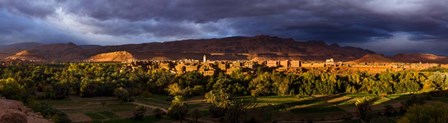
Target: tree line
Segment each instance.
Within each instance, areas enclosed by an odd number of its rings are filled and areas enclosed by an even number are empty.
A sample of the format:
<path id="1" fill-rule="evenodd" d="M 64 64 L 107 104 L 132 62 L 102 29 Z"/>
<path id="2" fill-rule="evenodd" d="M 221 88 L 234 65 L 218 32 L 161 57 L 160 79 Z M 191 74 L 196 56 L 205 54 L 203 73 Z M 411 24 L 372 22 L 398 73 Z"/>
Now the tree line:
<path id="1" fill-rule="evenodd" d="M 68 95 L 77 95 L 83 97 L 108 96 L 120 95 L 122 96 L 131 95 L 138 95 L 150 93 L 159 94 L 168 94 L 172 96 L 184 96 L 188 97 L 202 95 L 214 90 L 221 90 L 234 96 L 256 96 L 277 95 L 281 96 L 290 95 L 306 95 L 350 93 L 368 93 L 380 95 L 424 91 L 443 90 L 448 88 L 447 73 L 435 72 L 405 71 L 397 72 L 387 72 L 375 74 L 369 74 L 365 72 L 346 73 L 318 72 L 319 70 L 309 70 L 299 73 L 292 73 L 276 72 L 272 70 L 260 69 L 255 69 L 247 71 L 239 70 L 235 71 L 231 74 L 217 73 L 213 76 L 204 76 L 198 72 L 189 72 L 182 74 L 175 74 L 164 69 L 145 71 L 141 69 L 134 71 L 123 69 L 122 64 L 100 64 L 74 63 L 72 64 L 44 65 L 21 64 L 1 67 L 0 72 L 0 94 L 5 97 L 13 99 L 24 100 L 30 96 L 36 96 L 39 98 L 46 98 L 59 99 L 64 98 Z"/>
<path id="2" fill-rule="evenodd" d="M 259 66 L 254 69 L 243 69 L 235 71 L 229 75 L 218 71 L 212 76 L 205 76 L 198 72 L 189 72 L 181 74 L 176 74 L 164 69 L 159 69 L 146 71 L 142 69 L 131 70 L 125 68 L 123 64 L 72 63 L 68 64 L 19 64 L 4 66 L 0 66 L 0 95 L 9 99 L 21 100 L 26 104 L 35 104 L 30 106 L 37 110 L 52 111 L 44 113 L 49 115 L 45 117 L 51 117 L 60 116 L 59 121 L 67 121 L 65 114 L 53 109 L 49 106 L 44 107 L 32 99 L 62 99 L 69 95 L 76 95 L 81 97 L 114 96 L 126 102 L 132 101 L 132 96 L 151 94 L 158 94 L 169 95 L 173 97 L 174 107 L 183 107 L 182 97 L 202 96 L 206 97 L 207 102 L 214 104 L 209 108 L 218 116 L 232 109 L 236 112 L 242 112 L 233 108 L 235 101 L 229 101 L 229 97 L 246 96 L 259 96 L 276 95 L 280 96 L 295 95 L 327 95 L 345 93 L 366 93 L 375 94 L 382 96 L 389 94 L 402 93 L 425 92 L 448 89 L 448 84 L 447 73 L 443 73 L 444 69 L 436 68 L 420 71 L 385 72 L 376 74 L 369 74 L 365 72 L 331 71 L 325 69 L 304 69 L 296 73 L 276 72 L 274 69 L 263 66 Z M 182 114 L 173 116 L 183 116 Z"/>

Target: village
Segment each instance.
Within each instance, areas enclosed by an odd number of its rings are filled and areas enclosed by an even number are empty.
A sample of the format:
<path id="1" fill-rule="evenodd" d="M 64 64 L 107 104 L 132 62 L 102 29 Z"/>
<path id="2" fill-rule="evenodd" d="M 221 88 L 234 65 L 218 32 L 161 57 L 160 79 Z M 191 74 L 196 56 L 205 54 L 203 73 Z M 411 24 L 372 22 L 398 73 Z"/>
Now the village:
<path id="1" fill-rule="evenodd" d="M 123 69 L 130 69 L 135 70 L 141 68 L 145 70 L 149 70 L 162 69 L 170 71 L 177 74 L 183 74 L 183 73 L 196 71 L 206 76 L 212 76 L 218 71 L 229 74 L 237 70 L 249 70 L 257 68 L 259 66 L 271 68 L 278 72 L 297 73 L 307 69 L 318 68 L 342 68 L 355 71 L 364 71 L 370 73 L 379 73 L 388 71 L 393 72 L 407 70 L 421 70 L 434 67 L 448 67 L 447 65 L 432 63 L 372 63 L 338 62 L 331 58 L 321 62 L 299 61 L 301 60 L 257 60 L 259 61 L 245 60 L 232 61 L 226 60 L 209 60 L 205 54 L 202 60 L 189 59 L 179 60 L 143 60 L 127 62 Z"/>

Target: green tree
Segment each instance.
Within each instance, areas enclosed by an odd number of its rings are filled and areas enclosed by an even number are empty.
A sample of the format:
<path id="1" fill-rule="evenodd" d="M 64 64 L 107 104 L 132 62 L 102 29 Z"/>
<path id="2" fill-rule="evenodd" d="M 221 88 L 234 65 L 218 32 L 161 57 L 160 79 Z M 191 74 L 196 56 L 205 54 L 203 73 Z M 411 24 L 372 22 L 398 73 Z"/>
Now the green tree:
<path id="1" fill-rule="evenodd" d="M 120 88 L 116 88 L 114 91 L 114 95 L 119 99 L 124 102 L 131 102 L 132 100 L 131 94 L 130 94 L 128 90 L 122 87 L 118 87 Z"/>
<path id="2" fill-rule="evenodd" d="M 188 106 L 186 102 L 185 103 L 182 96 L 175 96 L 171 103 L 170 108 L 168 110 L 168 114 L 171 118 L 179 120 L 182 123 L 182 122 L 187 114 L 188 112 Z"/>
<path id="3" fill-rule="evenodd" d="M 251 99 L 241 100 L 232 100 L 233 104 L 229 107 L 227 108 L 225 116 L 226 120 L 231 123 L 240 123 L 243 117 L 244 119 L 245 115 L 249 110 L 250 109 L 255 107 L 255 103 L 254 103 L 256 98 L 249 98 Z"/>
<path id="4" fill-rule="evenodd" d="M 168 91 L 169 95 L 174 96 L 183 96 L 184 94 L 184 93 L 182 89 L 179 85 L 178 83 L 172 83 L 174 84 L 170 84 L 166 90 Z"/>
<path id="5" fill-rule="evenodd" d="M 0 79 L 0 96 L 4 96 L 5 98 L 19 100 L 23 101 L 27 99 L 27 95 L 28 95 L 26 88 L 18 82 L 13 78 L 9 78 L 7 79 Z"/>
<path id="6" fill-rule="evenodd" d="M 213 90 L 207 93 L 206 92 L 205 98 L 206 102 L 211 104 L 209 108 L 210 113 L 214 116 L 212 117 L 220 117 L 225 115 L 226 111 L 233 103 L 229 94 L 226 93 L 221 89 L 217 90 Z"/>

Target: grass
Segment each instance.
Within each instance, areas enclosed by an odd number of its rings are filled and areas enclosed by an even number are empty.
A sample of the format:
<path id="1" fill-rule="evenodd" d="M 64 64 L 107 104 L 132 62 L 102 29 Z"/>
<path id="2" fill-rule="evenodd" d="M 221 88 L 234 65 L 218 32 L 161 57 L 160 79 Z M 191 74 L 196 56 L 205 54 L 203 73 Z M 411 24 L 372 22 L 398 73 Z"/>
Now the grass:
<path id="1" fill-rule="evenodd" d="M 446 97 L 432 97 L 432 100 L 435 100 L 440 101 L 446 103 L 448 103 L 448 98 Z"/>
<path id="2" fill-rule="evenodd" d="M 364 97 L 376 97 L 378 96 L 374 94 L 362 93 L 350 93 L 352 94 L 347 94 L 344 96 L 353 97 L 351 98 Z"/>
<path id="3" fill-rule="evenodd" d="M 265 108 L 265 107 L 270 105 L 272 109 L 278 111 L 286 109 L 286 110 L 292 107 L 298 106 L 309 105 L 318 105 L 322 103 L 324 103 L 323 102 L 311 97 L 303 98 L 300 99 L 296 98 L 270 98 L 262 97 L 260 101 L 257 97 L 257 100 L 254 102 L 258 105 L 254 108 Z M 282 100 L 277 100 L 279 99 L 284 99 Z"/>
<path id="4" fill-rule="evenodd" d="M 112 119 L 116 119 L 119 117 L 117 116 L 112 112 L 108 111 L 102 111 L 98 112 L 89 112 L 83 113 L 93 119 L 95 121 L 101 120 Z"/>
<path id="5" fill-rule="evenodd" d="M 105 97 L 85 98 L 75 97 L 71 97 L 66 99 L 60 100 L 41 100 L 41 101 L 49 104 L 54 106 L 58 109 L 68 114 L 68 115 L 77 113 L 81 113 L 84 114 L 89 117 L 94 121 L 113 120 L 117 120 L 121 118 L 122 116 L 117 115 L 118 112 L 125 112 L 134 110 L 135 106 L 134 104 L 125 103 L 121 102 L 113 97 Z M 105 105 L 103 105 L 99 102 L 105 102 Z"/>
<path id="6" fill-rule="evenodd" d="M 202 106 L 202 104 L 188 104 L 188 108 L 190 109 L 194 109 Z"/>
<path id="7" fill-rule="evenodd" d="M 135 107 L 135 105 L 131 104 L 110 104 L 106 106 L 107 108 L 114 112 L 127 111 L 132 111 Z"/>
<path id="8" fill-rule="evenodd" d="M 100 114 L 109 118 L 110 119 L 118 118 L 119 117 L 112 112 L 108 111 L 100 111 L 102 112 L 97 112 Z"/>
<path id="9" fill-rule="evenodd" d="M 158 119 L 153 116 L 146 116 L 148 117 L 144 117 L 142 120 L 126 119 L 117 119 L 105 121 L 95 121 L 92 123 L 154 123 L 160 120 L 161 119 Z"/>
<path id="10" fill-rule="evenodd" d="M 170 103 L 170 102 L 165 99 L 168 99 L 168 96 L 153 94 L 149 95 L 151 96 L 143 97 L 137 97 L 135 98 L 137 102 L 144 103 L 144 104 L 153 105 L 161 107 L 168 108 Z"/>
<path id="11" fill-rule="evenodd" d="M 98 113 L 94 112 L 85 112 L 87 113 L 83 113 L 88 116 L 94 120 L 102 120 L 107 119 L 107 118 Z"/>
<path id="12" fill-rule="evenodd" d="M 299 108 L 291 109 L 290 111 L 294 113 L 314 113 L 331 112 L 343 112 L 343 110 L 337 107 L 333 106 L 310 106 L 312 107 Z"/>

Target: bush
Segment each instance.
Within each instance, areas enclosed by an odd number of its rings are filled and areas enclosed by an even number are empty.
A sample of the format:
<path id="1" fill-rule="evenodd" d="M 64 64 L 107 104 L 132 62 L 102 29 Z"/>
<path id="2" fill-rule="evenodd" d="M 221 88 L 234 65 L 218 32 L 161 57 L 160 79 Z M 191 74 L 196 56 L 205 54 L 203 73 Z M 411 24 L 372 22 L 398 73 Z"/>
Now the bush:
<path id="1" fill-rule="evenodd" d="M 56 123 L 70 123 L 71 121 L 66 114 L 62 112 L 59 112 L 57 113 L 51 117 L 51 120 Z"/>
<path id="2" fill-rule="evenodd" d="M 141 105 L 138 106 L 134 109 L 133 114 L 134 115 L 133 118 L 135 120 L 142 120 L 147 109 L 143 106 L 139 106 Z"/>
<path id="3" fill-rule="evenodd" d="M 155 108 L 153 111 L 153 113 L 154 113 L 156 118 L 159 119 L 161 119 L 164 114 L 165 116 L 165 112 L 163 111 L 159 108 Z"/>
<path id="4" fill-rule="evenodd" d="M 52 119 L 53 122 L 58 123 L 70 123 L 71 121 L 65 113 L 59 110 L 58 110 L 50 105 L 46 103 L 42 103 L 37 101 L 31 101 L 29 105 L 33 111 L 38 112 L 40 112 L 44 117 L 48 119 Z"/>
<path id="5" fill-rule="evenodd" d="M 114 95 L 119 99 L 124 102 L 132 102 L 133 100 L 131 97 L 131 95 L 127 89 L 120 87 L 118 89 L 117 87 L 114 91 Z"/>

